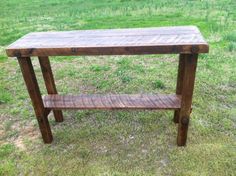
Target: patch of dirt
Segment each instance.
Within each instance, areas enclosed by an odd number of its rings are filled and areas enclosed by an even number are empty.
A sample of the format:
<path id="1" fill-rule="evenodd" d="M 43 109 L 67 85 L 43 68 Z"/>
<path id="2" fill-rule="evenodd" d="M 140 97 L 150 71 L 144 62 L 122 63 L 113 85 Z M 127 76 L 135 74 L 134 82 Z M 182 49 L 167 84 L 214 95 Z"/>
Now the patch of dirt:
<path id="1" fill-rule="evenodd" d="M 24 141 L 32 141 L 37 139 L 40 137 L 40 133 L 38 128 L 36 127 L 38 126 L 34 126 L 33 122 L 23 122 L 14 119 L 13 117 L 6 115 L 1 114 L 0 117 L 1 121 L 0 128 L 0 136 L 3 137 L 0 141 L 0 144 L 9 143 L 9 142 L 13 144 L 21 150 L 25 151 L 27 148 L 26 142 Z M 11 121 L 11 125 L 10 125 L 9 129 L 6 130 L 4 126 L 4 124 L 5 124 L 10 121 Z M 16 132 L 13 136 L 8 134 L 14 133 L 15 132 Z"/>
<path id="2" fill-rule="evenodd" d="M 3 136 L 5 132 L 4 129 L 3 125 L 1 123 L 0 126 L 0 136 Z"/>
<path id="3" fill-rule="evenodd" d="M 1 138 L 5 136 L 5 131 L 3 125 L 0 124 L 0 145 L 5 144 L 5 141 L 1 140 L 3 139 Z"/>
<path id="4" fill-rule="evenodd" d="M 12 125 L 12 129 L 19 131 L 17 137 L 12 140 L 12 141 L 15 145 L 16 146 L 21 150 L 26 150 L 27 148 L 26 144 L 25 143 L 26 139 L 27 141 L 31 141 L 35 140 L 40 137 L 39 135 L 40 133 L 38 129 L 31 123 L 18 124 L 20 123 L 18 122 Z"/>
<path id="5" fill-rule="evenodd" d="M 23 138 L 24 137 L 20 136 L 15 140 L 14 141 L 15 146 L 19 148 L 19 149 L 24 151 L 25 149 L 26 151 L 26 148 L 23 142 Z"/>

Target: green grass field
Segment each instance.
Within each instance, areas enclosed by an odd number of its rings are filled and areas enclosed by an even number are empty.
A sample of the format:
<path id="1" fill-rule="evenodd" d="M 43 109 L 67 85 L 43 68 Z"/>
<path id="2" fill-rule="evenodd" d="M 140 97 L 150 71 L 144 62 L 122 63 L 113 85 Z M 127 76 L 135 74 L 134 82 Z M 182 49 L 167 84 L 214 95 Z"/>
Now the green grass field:
<path id="1" fill-rule="evenodd" d="M 172 175 L 215 175 L 236 175 L 236 9 L 236 0 L 230 0 L 100 0 L 49 0 L 45 1 L 11 0 L 0 0 L 0 23 L 0 175 L 98 175 L 105 176 Z M 30 32 L 37 31 L 44 31 L 88 29 L 123 28 L 169 26 L 175 25 L 197 25 L 210 45 L 210 53 L 200 56 L 197 73 L 193 104 L 193 110 L 189 130 L 187 147 L 176 147 L 177 125 L 172 122 L 173 112 L 165 111 L 64 111 L 65 122 L 61 123 L 54 122 L 53 115 L 49 116 L 54 136 L 54 142 L 50 145 L 44 145 L 41 138 L 35 116 L 22 77 L 17 61 L 13 58 L 8 59 L 5 53 L 6 46 L 20 37 Z M 110 56 L 88 57 L 59 57 L 51 59 L 58 90 L 61 94 L 74 93 L 143 93 L 147 92 L 156 93 L 173 93 L 175 89 L 175 83 L 178 60 L 176 55 L 153 55 L 149 56 Z M 37 58 L 33 62 L 39 81 L 42 93 L 46 93 Z"/>

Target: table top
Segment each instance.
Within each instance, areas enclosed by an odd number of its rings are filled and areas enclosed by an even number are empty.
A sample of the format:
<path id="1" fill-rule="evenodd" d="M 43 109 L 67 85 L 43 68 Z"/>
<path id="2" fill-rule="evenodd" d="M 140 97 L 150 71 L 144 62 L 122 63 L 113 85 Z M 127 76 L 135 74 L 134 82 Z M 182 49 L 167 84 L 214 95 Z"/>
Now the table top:
<path id="1" fill-rule="evenodd" d="M 8 56 L 13 57 L 47 56 L 84 55 L 127 55 L 150 54 L 160 54 L 189 53 L 208 53 L 209 47 L 206 41 L 205 41 L 198 28 L 194 26 L 179 26 L 177 27 L 165 27 L 143 28 L 117 29 L 83 30 L 74 31 L 54 32 L 37 32 L 29 33 L 7 47 L 6 51 Z"/>

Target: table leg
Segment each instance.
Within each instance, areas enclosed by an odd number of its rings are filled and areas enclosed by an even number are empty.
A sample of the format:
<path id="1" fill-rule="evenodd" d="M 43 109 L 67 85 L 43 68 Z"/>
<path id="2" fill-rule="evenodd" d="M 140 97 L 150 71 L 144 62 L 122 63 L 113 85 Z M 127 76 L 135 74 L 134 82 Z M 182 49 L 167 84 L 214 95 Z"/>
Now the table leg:
<path id="1" fill-rule="evenodd" d="M 196 69 L 197 65 L 197 61 L 198 55 L 196 54 L 183 54 L 183 56 L 181 56 L 184 63 L 183 73 L 182 88 L 181 95 L 182 93 L 181 108 L 179 114 L 179 120 L 178 131 L 177 144 L 178 146 L 182 146 L 186 145 L 187 135 L 188 128 L 190 115 L 191 111 L 192 99 L 194 87 L 195 77 Z"/>
<path id="2" fill-rule="evenodd" d="M 39 57 L 39 61 L 41 68 L 45 84 L 48 94 L 57 94 L 57 91 L 53 75 L 51 68 L 50 62 L 48 57 Z M 61 110 L 53 110 L 53 112 L 56 122 L 62 122 L 63 120 L 63 115 Z"/>
<path id="3" fill-rule="evenodd" d="M 184 55 L 182 54 L 180 54 L 179 57 L 178 73 L 177 77 L 176 92 L 177 95 L 181 95 L 182 91 L 183 83 L 184 65 Z M 172 120 L 176 123 L 180 122 L 179 121 L 180 110 L 175 110 L 174 115 L 174 119 Z"/>
<path id="4" fill-rule="evenodd" d="M 37 81 L 33 67 L 30 57 L 19 57 L 18 60 L 22 73 L 26 86 L 32 102 L 34 109 L 39 125 L 40 130 L 44 141 L 44 143 L 51 143 L 53 139 L 52 133 L 50 127 L 47 116 L 46 114 L 47 114 L 46 110 L 44 107 L 41 95 Z"/>

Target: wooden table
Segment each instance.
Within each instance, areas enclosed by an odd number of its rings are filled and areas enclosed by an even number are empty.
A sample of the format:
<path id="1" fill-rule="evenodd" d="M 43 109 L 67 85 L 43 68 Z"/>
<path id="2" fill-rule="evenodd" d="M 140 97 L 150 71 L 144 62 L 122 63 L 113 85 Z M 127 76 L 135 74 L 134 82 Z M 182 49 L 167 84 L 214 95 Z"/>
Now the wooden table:
<path id="1" fill-rule="evenodd" d="M 35 32 L 26 35 L 9 46 L 6 50 L 8 56 L 13 57 L 17 57 L 35 112 L 39 125 L 44 143 L 51 143 L 53 139 L 48 119 L 48 115 L 52 109 L 56 122 L 63 122 L 62 109 L 167 109 L 175 111 L 174 118 L 174 122 L 178 123 L 178 131 L 177 144 L 183 147 L 186 143 L 188 126 L 190 116 L 198 54 L 201 53 L 208 53 L 209 47 L 196 26 L 184 26 L 182 27 L 139 28 L 135 29 L 121 29 L 99 30 L 86 30 L 62 32 Z M 126 95 L 77 95 L 73 96 L 69 95 L 58 95 L 55 84 L 48 56 L 94 55 L 140 55 L 143 54 L 179 54 L 179 63 L 177 79 L 176 93 L 173 95 L 148 95 L 142 94 Z M 42 97 L 41 95 L 33 67 L 31 61 L 31 56 L 37 56 L 40 64 L 48 95 Z"/>

